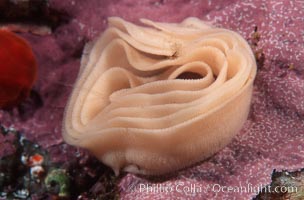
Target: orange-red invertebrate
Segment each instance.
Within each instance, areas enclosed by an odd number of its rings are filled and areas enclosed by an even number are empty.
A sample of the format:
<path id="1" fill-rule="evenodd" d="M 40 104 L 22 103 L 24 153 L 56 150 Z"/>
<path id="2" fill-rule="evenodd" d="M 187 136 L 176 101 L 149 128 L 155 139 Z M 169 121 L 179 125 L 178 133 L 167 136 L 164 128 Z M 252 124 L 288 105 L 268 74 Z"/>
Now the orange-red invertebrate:
<path id="1" fill-rule="evenodd" d="M 7 30 L 0 30 L 0 108 L 7 108 L 12 107 L 16 105 L 26 98 L 29 94 L 37 75 L 37 64 L 32 50 L 29 44 L 25 40 L 13 33 Z"/>

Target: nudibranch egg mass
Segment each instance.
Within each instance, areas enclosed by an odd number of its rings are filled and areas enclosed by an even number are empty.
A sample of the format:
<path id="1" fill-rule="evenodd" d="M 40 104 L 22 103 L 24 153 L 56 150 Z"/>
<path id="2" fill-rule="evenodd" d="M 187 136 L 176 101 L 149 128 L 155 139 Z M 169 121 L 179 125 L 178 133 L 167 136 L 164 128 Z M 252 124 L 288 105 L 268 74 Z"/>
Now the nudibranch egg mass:
<path id="1" fill-rule="evenodd" d="M 136 25 L 117 17 L 108 18 L 109 26 L 90 48 L 90 52 L 83 54 L 80 71 L 65 112 L 63 127 L 63 137 L 67 143 L 87 149 L 95 155 L 100 161 L 109 166 L 118 174 L 121 170 L 138 174 L 153 175 L 168 173 L 184 168 L 211 156 L 228 144 L 231 140 L 241 129 L 248 115 L 252 93 L 253 82 L 256 74 L 256 65 L 254 56 L 247 42 L 238 34 L 232 31 L 220 28 L 211 27 L 197 18 L 188 18 L 180 23 L 161 23 L 141 18 L 142 26 Z"/>

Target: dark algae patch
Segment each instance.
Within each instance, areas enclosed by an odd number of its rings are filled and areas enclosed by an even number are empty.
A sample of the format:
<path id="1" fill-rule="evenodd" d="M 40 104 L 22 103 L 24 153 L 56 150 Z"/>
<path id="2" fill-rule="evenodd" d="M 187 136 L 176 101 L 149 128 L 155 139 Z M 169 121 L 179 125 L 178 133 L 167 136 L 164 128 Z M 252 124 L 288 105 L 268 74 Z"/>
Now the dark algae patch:
<path id="1" fill-rule="evenodd" d="M 21 133 L 12 128 L 6 128 L 0 125 L 0 143 L 1 147 L 0 156 L 0 199 L 88 199 L 118 199 L 118 190 L 116 186 L 118 179 L 111 171 L 102 165 L 96 160 L 84 152 L 78 152 L 78 157 L 69 161 L 68 163 L 56 163 L 52 162 L 47 150 L 35 143 L 24 138 Z"/>

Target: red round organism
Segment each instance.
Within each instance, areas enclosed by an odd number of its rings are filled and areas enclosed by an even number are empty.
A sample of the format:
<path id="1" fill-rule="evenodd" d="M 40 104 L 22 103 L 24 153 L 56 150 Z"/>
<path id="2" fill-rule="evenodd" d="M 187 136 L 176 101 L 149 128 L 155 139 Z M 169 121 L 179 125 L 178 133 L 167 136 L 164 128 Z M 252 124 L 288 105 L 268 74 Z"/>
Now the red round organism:
<path id="1" fill-rule="evenodd" d="M 7 30 L 0 30 L 0 108 L 10 108 L 17 105 L 28 96 L 35 80 L 37 75 L 37 63 L 35 57 L 31 48 L 29 44 L 25 40 L 13 33 Z"/>

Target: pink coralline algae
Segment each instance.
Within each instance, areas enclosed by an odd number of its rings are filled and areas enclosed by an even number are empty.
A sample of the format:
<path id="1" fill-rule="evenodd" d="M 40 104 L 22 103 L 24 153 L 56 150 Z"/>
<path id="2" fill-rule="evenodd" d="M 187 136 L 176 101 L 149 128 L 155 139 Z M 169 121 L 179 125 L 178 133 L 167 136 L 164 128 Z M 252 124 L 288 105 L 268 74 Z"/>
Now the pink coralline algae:
<path id="1" fill-rule="evenodd" d="M 70 19 L 55 29 L 52 35 L 44 36 L 34 36 L 30 34 L 23 34 L 32 44 L 37 57 L 40 68 L 37 84 L 33 87 L 40 95 L 43 101 L 43 106 L 33 111 L 31 116 L 20 117 L 21 113 L 0 111 L 0 123 L 6 126 L 12 126 L 24 132 L 26 137 L 35 141 L 48 150 L 54 162 L 69 160 L 77 150 L 63 143 L 61 136 L 61 122 L 64 107 L 78 72 L 80 53 L 85 42 L 97 37 L 106 27 L 106 17 L 111 16 L 118 16 L 133 22 L 138 22 L 139 18 L 145 17 L 156 21 L 179 22 L 190 15 L 209 22 L 217 26 L 227 28 L 238 32 L 250 42 L 255 29 L 259 35 L 259 40 L 253 48 L 263 56 L 263 60 L 259 60 L 259 67 L 254 86 L 254 91 L 250 115 L 242 130 L 229 145 L 208 160 L 169 176 L 160 178 L 153 178 L 138 176 L 131 174 L 125 174 L 118 184 L 121 199 L 243 199 L 252 199 L 257 195 L 258 189 L 270 183 L 272 170 L 298 170 L 304 167 L 304 71 L 303 67 L 304 55 L 304 2 L 300 0 L 245 0 L 217 1 L 179 0 L 175 1 L 157 0 L 129 1 L 131 0 L 103 1 L 93 0 L 89 2 L 78 0 L 53 0 L 49 2 L 52 8 L 67 13 Z"/>

